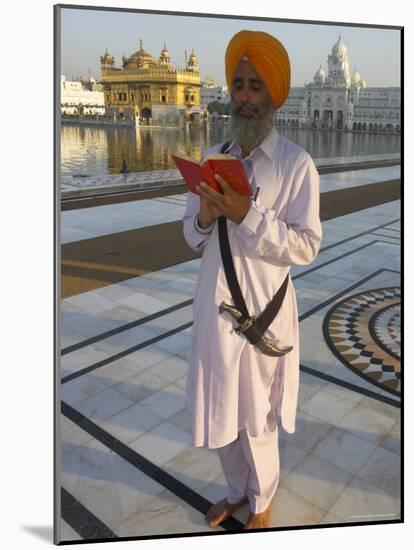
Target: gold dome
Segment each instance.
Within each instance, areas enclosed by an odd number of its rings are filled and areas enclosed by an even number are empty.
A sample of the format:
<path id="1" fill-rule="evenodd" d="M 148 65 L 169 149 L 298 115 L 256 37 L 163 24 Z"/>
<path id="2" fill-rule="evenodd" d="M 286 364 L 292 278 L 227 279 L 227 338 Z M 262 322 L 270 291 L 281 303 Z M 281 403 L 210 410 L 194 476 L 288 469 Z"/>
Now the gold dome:
<path id="1" fill-rule="evenodd" d="M 196 71 L 200 70 L 199 69 L 198 64 L 198 60 L 194 52 L 194 50 L 192 50 L 192 53 L 189 58 L 187 65 L 187 70 Z"/>
<path id="2" fill-rule="evenodd" d="M 149 64 L 153 64 L 156 63 L 154 59 L 150 54 L 145 51 L 143 47 L 143 42 L 141 38 L 140 43 L 140 49 L 132 54 L 126 61 L 125 66 L 131 65 L 134 66 L 141 66 Z"/>
<path id="3" fill-rule="evenodd" d="M 166 44 L 164 41 L 164 46 L 161 52 L 161 56 L 170 56 L 168 49 L 166 48 Z"/>
<path id="4" fill-rule="evenodd" d="M 160 62 L 165 63 L 170 63 L 171 61 L 171 56 L 166 46 L 165 41 L 164 43 L 164 47 L 161 52 L 160 57 Z"/>
<path id="5" fill-rule="evenodd" d="M 103 56 L 100 56 L 101 65 L 113 65 L 114 63 L 114 57 L 109 54 L 107 48 Z"/>
<path id="6" fill-rule="evenodd" d="M 140 43 L 140 49 L 136 53 L 138 57 L 147 58 L 152 59 L 152 56 L 145 51 L 143 47 L 143 42 L 141 38 Z"/>

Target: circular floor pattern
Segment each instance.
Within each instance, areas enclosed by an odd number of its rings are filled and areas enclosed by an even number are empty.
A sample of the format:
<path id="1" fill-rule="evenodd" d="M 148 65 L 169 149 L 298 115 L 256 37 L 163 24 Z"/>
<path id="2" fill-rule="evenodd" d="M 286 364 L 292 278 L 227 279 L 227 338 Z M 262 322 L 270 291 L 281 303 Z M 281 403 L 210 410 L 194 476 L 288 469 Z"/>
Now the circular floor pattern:
<path id="1" fill-rule="evenodd" d="M 400 287 L 391 287 L 363 292 L 346 298 L 330 309 L 326 315 L 323 324 L 323 330 L 326 341 L 331 350 L 342 363 L 354 372 L 377 386 L 395 395 L 400 395 L 400 340 L 401 336 L 400 321 Z"/>

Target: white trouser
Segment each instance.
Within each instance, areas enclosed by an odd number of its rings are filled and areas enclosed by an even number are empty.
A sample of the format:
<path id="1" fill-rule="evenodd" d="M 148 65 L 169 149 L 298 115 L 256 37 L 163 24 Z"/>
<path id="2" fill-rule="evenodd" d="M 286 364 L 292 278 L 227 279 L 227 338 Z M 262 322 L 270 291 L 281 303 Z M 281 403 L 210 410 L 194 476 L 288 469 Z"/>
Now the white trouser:
<path id="1" fill-rule="evenodd" d="M 231 503 L 235 503 L 241 500 L 246 496 L 248 497 L 250 511 L 254 513 L 261 513 L 269 507 L 278 485 L 280 468 L 278 438 L 278 425 L 272 433 L 267 427 L 263 433 L 256 437 L 252 437 L 247 430 L 240 430 L 238 438 L 227 445 L 217 449 L 225 477 L 228 484 L 227 501 Z"/>

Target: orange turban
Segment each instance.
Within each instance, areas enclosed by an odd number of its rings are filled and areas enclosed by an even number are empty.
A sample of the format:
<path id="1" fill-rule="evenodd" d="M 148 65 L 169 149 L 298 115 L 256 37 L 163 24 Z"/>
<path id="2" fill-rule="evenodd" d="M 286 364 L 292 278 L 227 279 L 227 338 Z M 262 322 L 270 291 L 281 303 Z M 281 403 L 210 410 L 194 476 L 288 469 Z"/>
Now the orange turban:
<path id="1" fill-rule="evenodd" d="M 232 77 L 236 67 L 241 59 L 246 56 L 264 82 L 271 97 L 274 106 L 279 107 L 284 103 L 288 95 L 290 86 L 290 64 L 287 52 L 281 42 L 267 32 L 242 30 L 233 36 L 228 45 L 225 55 L 225 66 L 227 86 L 231 89 L 232 81 Z"/>

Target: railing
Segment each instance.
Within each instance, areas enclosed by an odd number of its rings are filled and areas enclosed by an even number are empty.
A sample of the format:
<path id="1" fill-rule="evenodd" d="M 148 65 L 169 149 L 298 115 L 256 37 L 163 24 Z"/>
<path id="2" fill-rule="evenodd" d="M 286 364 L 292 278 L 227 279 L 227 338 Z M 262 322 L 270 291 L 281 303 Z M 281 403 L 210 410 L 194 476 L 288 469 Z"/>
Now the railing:
<path id="1" fill-rule="evenodd" d="M 372 115 L 355 115 L 355 112 L 353 120 L 357 121 L 361 119 L 368 120 L 373 120 L 377 121 L 382 120 L 387 120 L 391 122 L 393 122 L 392 121 L 400 123 L 400 119 L 399 117 L 395 117 L 376 115 L 378 116 Z"/>
<path id="2" fill-rule="evenodd" d="M 63 115 L 62 113 L 61 120 L 63 122 L 70 122 L 83 124 L 103 125 L 107 124 L 108 125 L 120 126 L 131 127 L 135 126 L 135 119 L 122 119 L 118 118 L 114 119 L 113 117 L 100 115 Z"/>

